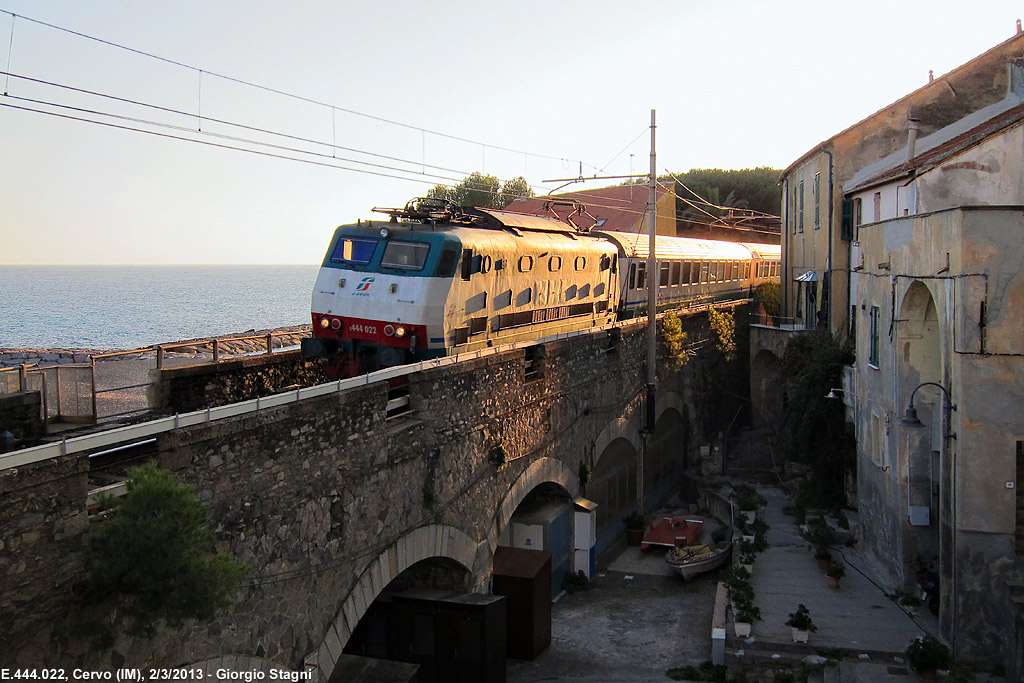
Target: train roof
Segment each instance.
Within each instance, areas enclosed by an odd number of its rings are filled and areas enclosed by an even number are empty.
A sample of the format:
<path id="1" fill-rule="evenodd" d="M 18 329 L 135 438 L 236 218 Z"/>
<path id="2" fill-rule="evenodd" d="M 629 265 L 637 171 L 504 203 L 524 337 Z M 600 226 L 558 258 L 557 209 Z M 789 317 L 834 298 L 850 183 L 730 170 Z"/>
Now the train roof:
<path id="1" fill-rule="evenodd" d="M 754 243 L 741 243 L 750 250 L 755 258 L 768 259 L 781 259 L 781 245 L 776 244 Z"/>
<path id="2" fill-rule="evenodd" d="M 712 240 L 656 235 L 657 256 L 669 258 L 696 259 L 746 260 L 759 255 L 760 248 L 765 247 L 771 249 L 773 245 L 758 245 Z M 647 258 L 649 251 L 649 236 L 644 233 L 625 233 L 606 231 L 591 231 L 592 235 L 603 236 L 614 242 L 619 248 L 621 254 L 627 257 Z M 780 246 L 774 245 L 777 254 L 780 253 Z"/>

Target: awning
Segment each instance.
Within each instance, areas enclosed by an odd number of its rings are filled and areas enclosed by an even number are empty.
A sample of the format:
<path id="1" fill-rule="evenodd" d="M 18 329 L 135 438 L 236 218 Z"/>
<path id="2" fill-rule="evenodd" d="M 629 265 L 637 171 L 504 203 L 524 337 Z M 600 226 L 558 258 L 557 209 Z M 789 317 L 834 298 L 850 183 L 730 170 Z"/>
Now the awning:
<path id="1" fill-rule="evenodd" d="M 811 270 L 795 278 L 795 282 L 815 282 L 818 280 L 817 275 L 815 271 Z"/>

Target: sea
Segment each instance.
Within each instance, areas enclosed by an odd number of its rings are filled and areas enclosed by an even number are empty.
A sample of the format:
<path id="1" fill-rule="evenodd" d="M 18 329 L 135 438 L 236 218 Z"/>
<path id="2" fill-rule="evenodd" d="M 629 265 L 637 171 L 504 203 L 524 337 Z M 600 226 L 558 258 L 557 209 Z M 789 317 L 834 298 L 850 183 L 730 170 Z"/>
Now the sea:
<path id="1" fill-rule="evenodd" d="M 310 323 L 311 295 L 319 265 L 173 266 L 20 266 L 0 265 L 0 348 L 45 348 L 115 350 L 133 349 L 160 343 Z"/>

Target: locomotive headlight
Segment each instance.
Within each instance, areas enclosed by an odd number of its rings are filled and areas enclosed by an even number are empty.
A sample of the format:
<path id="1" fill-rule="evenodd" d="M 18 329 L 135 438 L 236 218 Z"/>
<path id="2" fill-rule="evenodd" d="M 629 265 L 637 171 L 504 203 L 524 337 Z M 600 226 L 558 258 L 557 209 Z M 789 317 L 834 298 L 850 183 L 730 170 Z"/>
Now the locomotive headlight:
<path id="1" fill-rule="evenodd" d="M 341 325 L 341 320 L 337 318 L 336 318 L 331 321 L 331 327 L 336 330 L 340 329 Z"/>
<path id="2" fill-rule="evenodd" d="M 379 229 L 379 234 L 382 239 L 388 239 L 390 235 L 390 231 L 387 227 L 383 227 Z"/>
<path id="3" fill-rule="evenodd" d="M 330 324 L 330 320 L 325 316 L 320 319 L 319 324 L 321 327 L 326 329 Z"/>
<path id="4" fill-rule="evenodd" d="M 403 327 L 405 326 L 397 326 L 395 329 L 395 336 L 400 337 L 401 337 L 405 336 L 406 332 L 406 328 Z"/>
<path id="5" fill-rule="evenodd" d="M 384 330 L 384 334 L 387 336 L 393 336 L 395 332 L 395 329 L 393 325 L 387 324 L 389 325 L 385 325 Z"/>

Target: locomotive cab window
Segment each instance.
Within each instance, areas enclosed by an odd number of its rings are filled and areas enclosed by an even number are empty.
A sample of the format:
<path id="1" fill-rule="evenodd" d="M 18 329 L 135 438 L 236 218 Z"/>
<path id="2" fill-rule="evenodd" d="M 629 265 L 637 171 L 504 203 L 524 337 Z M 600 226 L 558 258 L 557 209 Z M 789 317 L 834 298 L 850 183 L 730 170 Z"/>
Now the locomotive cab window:
<path id="1" fill-rule="evenodd" d="M 429 251 L 429 244 L 413 242 L 392 241 L 387 244 L 381 259 L 381 266 L 406 270 L 423 270 Z"/>
<path id="2" fill-rule="evenodd" d="M 529 272 L 533 269 L 534 261 L 533 257 L 524 255 L 520 257 L 518 264 L 519 272 Z"/>
<path id="3" fill-rule="evenodd" d="M 560 256 L 551 256 L 549 259 L 549 270 L 553 272 L 560 270 L 562 264 L 562 260 Z"/>
<path id="4" fill-rule="evenodd" d="M 350 263 L 358 265 L 365 265 L 369 263 L 373 256 L 378 240 L 362 238 L 341 237 L 331 255 L 331 263 Z"/>
<path id="5" fill-rule="evenodd" d="M 582 256 L 577 256 L 574 261 L 574 266 L 575 270 L 580 271 L 585 269 L 586 265 L 586 257 Z"/>

